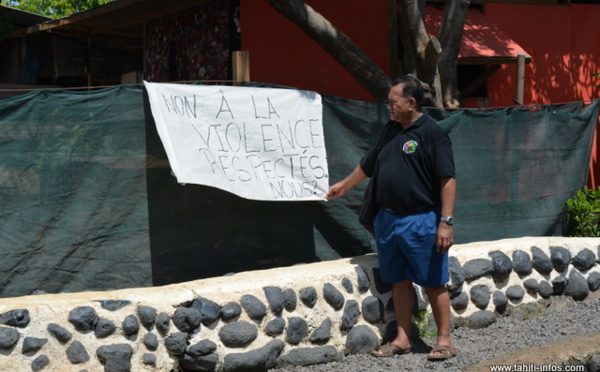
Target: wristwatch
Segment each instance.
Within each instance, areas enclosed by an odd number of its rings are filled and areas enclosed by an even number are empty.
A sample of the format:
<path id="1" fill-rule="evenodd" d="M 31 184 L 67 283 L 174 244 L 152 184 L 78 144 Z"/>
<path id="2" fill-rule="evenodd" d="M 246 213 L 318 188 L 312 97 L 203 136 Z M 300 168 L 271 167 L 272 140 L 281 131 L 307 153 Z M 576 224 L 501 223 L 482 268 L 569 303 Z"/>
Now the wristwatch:
<path id="1" fill-rule="evenodd" d="M 441 217 L 441 221 L 442 221 L 446 222 L 449 226 L 453 226 L 454 222 L 454 218 L 452 217 Z"/>

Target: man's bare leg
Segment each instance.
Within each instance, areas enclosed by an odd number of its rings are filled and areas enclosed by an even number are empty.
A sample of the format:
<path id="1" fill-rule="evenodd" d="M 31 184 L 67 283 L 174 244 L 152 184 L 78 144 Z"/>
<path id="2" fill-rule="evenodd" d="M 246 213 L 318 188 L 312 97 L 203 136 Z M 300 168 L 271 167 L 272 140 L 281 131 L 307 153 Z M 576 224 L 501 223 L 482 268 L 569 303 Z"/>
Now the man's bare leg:
<path id="1" fill-rule="evenodd" d="M 450 323 L 451 315 L 449 294 L 445 286 L 425 288 L 427 293 L 438 332 L 436 343 L 436 346 L 444 345 L 447 346 L 452 346 L 452 342 L 450 330 Z M 432 355 L 437 355 L 440 353 L 435 353 Z"/>
<path id="2" fill-rule="evenodd" d="M 403 354 L 408 352 L 412 346 L 411 333 L 412 312 L 414 300 L 414 291 L 412 282 L 408 280 L 400 282 L 392 283 L 392 297 L 397 325 L 397 335 L 395 339 L 390 342 L 398 348 L 400 349 L 399 353 Z M 383 354 L 390 350 L 387 344 L 372 353 L 377 356 L 385 356 Z"/>
<path id="3" fill-rule="evenodd" d="M 406 279 L 405 281 L 393 283 L 392 288 L 392 296 L 397 326 L 397 337 L 392 342 L 399 347 L 404 349 L 412 347 L 411 332 L 412 315 L 414 300 L 414 288 L 412 282 Z"/>

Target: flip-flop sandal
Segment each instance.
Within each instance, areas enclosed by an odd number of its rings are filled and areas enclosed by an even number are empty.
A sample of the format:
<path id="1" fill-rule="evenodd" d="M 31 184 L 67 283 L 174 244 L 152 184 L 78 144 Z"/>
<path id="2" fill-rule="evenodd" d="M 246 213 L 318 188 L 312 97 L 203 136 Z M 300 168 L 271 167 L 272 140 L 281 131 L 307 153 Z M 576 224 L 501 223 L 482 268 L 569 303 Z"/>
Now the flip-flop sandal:
<path id="1" fill-rule="evenodd" d="M 378 349 L 373 351 L 371 354 L 376 357 L 390 357 L 396 355 L 403 355 L 408 353 L 412 350 L 409 348 L 404 349 L 399 347 L 391 342 L 388 342 L 388 343 L 382 346 Z"/>
<path id="2" fill-rule="evenodd" d="M 428 360 L 443 360 L 448 359 L 455 356 L 457 353 L 457 349 L 452 346 L 442 345 L 437 345 L 439 346 L 435 346 L 427 356 Z M 434 353 L 439 353 L 437 354 Z"/>

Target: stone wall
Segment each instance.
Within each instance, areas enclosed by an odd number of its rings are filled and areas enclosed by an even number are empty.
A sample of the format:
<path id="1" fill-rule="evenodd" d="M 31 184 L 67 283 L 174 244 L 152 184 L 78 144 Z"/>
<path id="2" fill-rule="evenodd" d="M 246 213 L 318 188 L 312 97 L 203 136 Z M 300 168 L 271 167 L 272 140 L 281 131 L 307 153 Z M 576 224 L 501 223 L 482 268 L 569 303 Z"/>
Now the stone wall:
<path id="1" fill-rule="evenodd" d="M 316 364 L 342 359 L 345 354 L 370 352 L 389 336 L 393 318 L 390 287 L 379 280 L 376 255 L 366 256 L 267 270 L 240 273 L 233 275 L 153 288 L 139 288 L 115 291 L 50 294 L 0 299 L 0 371 L 172 371 L 219 371 L 266 370 L 275 366 Z M 455 325 L 483 328 L 512 307 L 553 296 L 569 296 L 580 301 L 600 287 L 600 238 L 564 238 L 554 237 L 514 239 L 454 246 L 451 252 L 451 282 L 447 285 L 450 291 Z M 427 311 L 427 300 L 423 290 L 416 287 L 416 309 Z"/>

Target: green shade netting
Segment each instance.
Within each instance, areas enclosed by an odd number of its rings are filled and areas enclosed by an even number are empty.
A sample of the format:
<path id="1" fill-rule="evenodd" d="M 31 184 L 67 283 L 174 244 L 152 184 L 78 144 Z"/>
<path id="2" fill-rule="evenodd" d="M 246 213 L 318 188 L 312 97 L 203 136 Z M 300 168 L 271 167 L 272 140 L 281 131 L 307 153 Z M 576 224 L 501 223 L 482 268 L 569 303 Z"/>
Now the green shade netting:
<path id="1" fill-rule="evenodd" d="M 168 284 L 238 272 L 358 255 L 376 251 L 373 239 L 356 220 L 366 181 L 343 197 L 327 202 L 264 202 L 243 199 L 227 192 L 205 186 L 177 184 L 156 131 L 142 84 L 83 92 L 42 90 L 0 101 L 0 297 L 14 297 L 38 291 L 52 292 L 114 289 Z M 456 210 L 455 244 L 528 236 L 562 236 L 565 223 L 565 201 L 586 184 L 593 135 L 598 113 L 598 101 L 492 110 L 427 111 L 449 133 L 454 145 L 458 189 Z M 354 168 L 390 115 L 384 105 L 323 96 L 323 119 L 331 185 L 342 179 Z"/>

